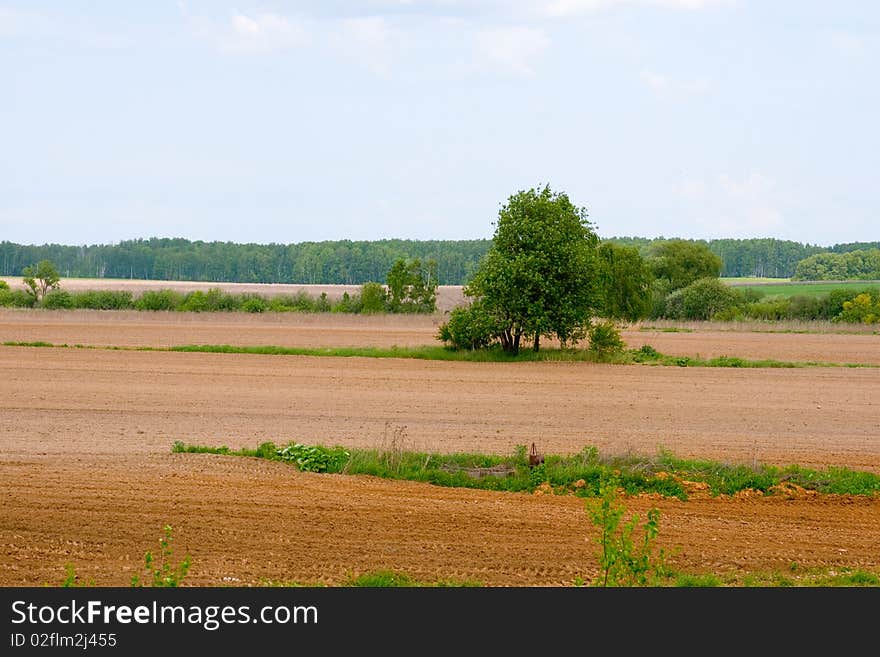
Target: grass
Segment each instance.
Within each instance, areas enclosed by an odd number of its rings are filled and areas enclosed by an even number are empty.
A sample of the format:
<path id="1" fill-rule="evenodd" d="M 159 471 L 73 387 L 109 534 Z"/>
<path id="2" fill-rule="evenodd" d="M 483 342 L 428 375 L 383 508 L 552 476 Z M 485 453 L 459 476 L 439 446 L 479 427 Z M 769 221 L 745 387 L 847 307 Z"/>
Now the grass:
<path id="1" fill-rule="evenodd" d="M 586 447 L 575 455 L 545 455 L 543 465 L 530 468 L 525 445 L 518 446 L 512 455 L 460 453 L 446 454 L 412 451 L 402 447 L 406 440 L 401 437 L 382 449 L 366 449 L 300 445 L 295 442 L 280 448 L 270 441 L 252 449 L 233 450 L 226 446 L 213 447 L 175 442 L 171 448 L 173 453 L 201 453 L 262 458 L 288 462 L 299 469 L 335 474 L 366 475 L 389 479 L 415 481 L 442 486 L 529 493 L 539 490 L 546 493 L 594 497 L 599 494 L 601 481 L 609 476 L 616 476 L 627 495 L 652 494 L 685 500 L 696 490 L 704 490 L 711 496 L 734 495 L 743 491 L 756 491 L 766 495 L 787 495 L 796 490 L 812 491 L 818 494 L 873 496 L 880 494 L 880 475 L 838 467 L 815 470 L 793 465 L 782 467 L 766 465 L 728 464 L 710 461 L 681 459 L 662 449 L 652 457 L 632 455 L 602 456 L 595 447 Z M 305 466 L 287 455 L 294 444 L 311 455 Z"/>
<path id="2" fill-rule="evenodd" d="M 402 347 L 312 348 L 286 347 L 268 345 L 254 346 L 198 344 L 163 347 L 132 347 L 105 345 L 73 345 L 42 342 L 5 341 L 2 346 L 17 347 L 64 348 L 130 351 L 205 353 L 331 357 L 392 358 L 464 362 L 585 362 L 611 364 L 642 364 L 660 366 L 744 368 L 796 368 L 819 367 L 875 368 L 880 365 L 863 363 L 843 363 L 812 361 L 784 361 L 772 359 L 749 360 L 737 357 L 723 356 L 707 359 L 684 356 L 671 356 L 663 354 L 646 345 L 640 348 L 608 353 L 601 353 L 586 349 L 570 349 L 546 348 L 538 352 L 523 349 L 516 357 L 496 348 L 477 350 L 456 350 L 442 346 Z"/>
<path id="3" fill-rule="evenodd" d="M 363 588 L 400 588 L 415 587 L 428 588 L 475 587 L 484 587 L 483 583 L 476 581 L 448 579 L 444 579 L 433 581 L 420 581 L 405 573 L 388 570 L 369 571 L 359 575 L 350 574 L 340 583 L 335 586 Z M 274 580 L 262 580 L 259 586 L 270 587 L 327 587 L 327 584 L 312 584 L 297 582 L 290 582 Z"/>
<path id="4" fill-rule="evenodd" d="M 870 286 L 876 282 L 861 280 L 838 282 L 812 282 L 798 281 L 766 283 L 762 282 L 733 284 L 727 279 L 727 283 L 739 288 L 752 287 L 769 296 L 780 296 L 784 297 L 799 296 L 811 296 L 818 297 L 840 289 L 858 291 Z"/>

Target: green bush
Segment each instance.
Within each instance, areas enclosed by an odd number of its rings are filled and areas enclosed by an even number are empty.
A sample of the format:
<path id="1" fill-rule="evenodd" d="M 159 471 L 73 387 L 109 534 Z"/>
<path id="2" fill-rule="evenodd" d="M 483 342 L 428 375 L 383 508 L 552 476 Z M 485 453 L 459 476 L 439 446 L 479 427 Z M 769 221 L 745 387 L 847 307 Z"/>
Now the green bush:
<path id="1" fill-rule="evenodd" d="M 262 297 L 255 295 L 251 296 L 247 296 L 241 304 L 240 309 L 245 312 L 252 313 L 261 313 L 268 309 L 268 304 Z"/>
<path id="2" fill-rule="evenodd" d="M 340 447 L 309 446 L 297 443 L 293 443 L 277 451 L 277 455 L 280 460 L 293 463 L 302 471 L 315 472 L 339 472 L 351 456 L 349 452 Z"/>
<path id="3" fill-rule="evenodd" d="M 121 310 L 134 308 L 134 303 L 131 291 L 93 290 L 89 290 L 72 294 L 73 307 L 81 309 L 110 310 Z"/>
<path id="4" fill-rule="evenodd" d="M 868 292 L 864 292 L 843 303 L 843 307 L 841 312 L 836 319 L 843 322 L 871 324 L 880 323 L 880 293 L 874 294 Z"/>
<path id="5" fill-rule="evenodd" d="M 29 294 L 22 290 L 0 289 L 0 307 L 16 307 L 29 308 L 34 307 L 36 303 L 36 299 L 33 295 Z"/>
<path id="6" fill-rule="evenodd" d="M 485 308 L 481 301 L 477 300 L 468 306 L 455 308 L 450 312 L 448 321 L 439 326 L 437 337 L 449 346 L 455 349 L 466 349 L 471 350 L 485 348 L 493 344 L 502 330 L 502 326 L 495 319 Z"/>
<path id="7" fill-rule="evenodd" d="M 613 322 L 609 321 L 604 321 L 593 324 L 588 331 L 589 341 L 589 349 L 598 354 L 609 354 L 623 352 L 625 345 L 620 334 Z"/>
<path id="8" fill-rule="evenodd" d="M 155 291 L 147 291 L 141 294 L 134 303 L 137 310 L 162 311 L 166 311 L 177 310 L 182 303 L 183 298 L 179 293 L 166 289 Z"/>
<path id="9" fill-rule="evenodd" d="M 74 307 L 74 304 L 72 296 L 69 292 L 60 289 L 56 289 L 48 292 L 42 299 L 40 306 L 47 309 L 69 309 Z"/>
<path id="10" fill-rule="evenodd" d="M 362 313 L 368 314 L 385 312 L 387 308 L 388 295 L 383 285 L 375 282 L 367 282 L 361 286 L 360 301 L 360 309 Z"/>

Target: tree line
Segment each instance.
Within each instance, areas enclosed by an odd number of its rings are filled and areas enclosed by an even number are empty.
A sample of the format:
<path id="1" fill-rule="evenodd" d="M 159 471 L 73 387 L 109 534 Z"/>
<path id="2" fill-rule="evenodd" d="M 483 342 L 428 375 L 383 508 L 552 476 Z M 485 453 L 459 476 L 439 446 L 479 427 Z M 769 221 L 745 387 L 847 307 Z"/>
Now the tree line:
<path id="1" fill-rule="evenodd" d="M 332 284 L 361 284 L 371 281 L 381 281 L 397 259 L 437 262 L 437 277 L 440 285 L 463 285 L 471 278 L 492 245 L 492 239 L 464 240 L 414 240 L 392 239 L 369 241 L 346 240 L 281 244 L 268 244 L 192 241 L 181 238 L 154 238 L 109 244 L 74 246 L 57 244 L 23 245 L 7 241 L 0 242 L 0 276 L 22 276 L 24 268 L 44 260 L 52 261 L 64 277 L 257 283 Z M 856 242 L 826 247 L 770 238 L 746 239 L 684 240 L 703 245 L 722 259 L 721 277 L 759 276 L 788 278 L 793 276 L 800 261 L 817 254 L 840 254 L 880 248 L 880 242 Z M 636 248 L 645 257 L 657 246 L 674 238 L 611 237 L 602 241 Z"/>

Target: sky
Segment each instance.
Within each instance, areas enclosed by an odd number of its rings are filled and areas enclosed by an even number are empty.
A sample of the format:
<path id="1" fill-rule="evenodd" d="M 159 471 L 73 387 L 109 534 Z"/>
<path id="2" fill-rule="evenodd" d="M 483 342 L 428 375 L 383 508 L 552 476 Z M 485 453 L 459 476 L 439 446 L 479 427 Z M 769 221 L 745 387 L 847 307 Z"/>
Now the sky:
<path id="1" fill-rule="evenodd" d="M 600 237 L 630 236 L 702 239 L 770 237 L 817 245 L 880 240 L 880 3 L 864 0 L 349 0 L 250 2 L 180 0 L 60 2 L 0 1 L 0 239 L 25 244 L 108 244 L 135 238 L 182 237 L 194 240 L 269 243 L 339 240 L 491 238 L 500 207 L 517 191 L 548 185 L 584 209 Z"/>

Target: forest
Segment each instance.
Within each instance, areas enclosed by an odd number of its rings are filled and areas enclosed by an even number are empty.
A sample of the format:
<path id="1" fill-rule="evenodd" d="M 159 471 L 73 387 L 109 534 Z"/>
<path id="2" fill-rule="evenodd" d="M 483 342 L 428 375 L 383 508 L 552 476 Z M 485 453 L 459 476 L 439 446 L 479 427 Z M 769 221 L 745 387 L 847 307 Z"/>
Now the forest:
<path id="1" fill-rule="evenodd" d="M 20 276 L 25 268 L 45 259 L 54 262 L 63 277 L 234 282 L 250 283 L 361 284 L 372 281 L 384 281 L 389 268 L 399 259 L 436 260 L 439 285 L 461 285 L 468 282 L 493 240 L 419 240 L 387 239 L 371 241 L 333 241 L 267 244 L 193 241 L 181 238 L 152 238 L 106 244 L 76 246 L 55 244 L 26 245 L 0 241 L 0 276 Z M 792 277 L 800 261 L 818 254 L 839 254 L 880 248 L 880 242 L 856 242 L 826 247 L 770 238 L 743 239 L 687 240 L 704 244 L 722 259 L 721 277 Z M 643 255 L 649 255 L 652 248 L 673 238 L 612 237 L 602 240 L 637 247 Z"/>

